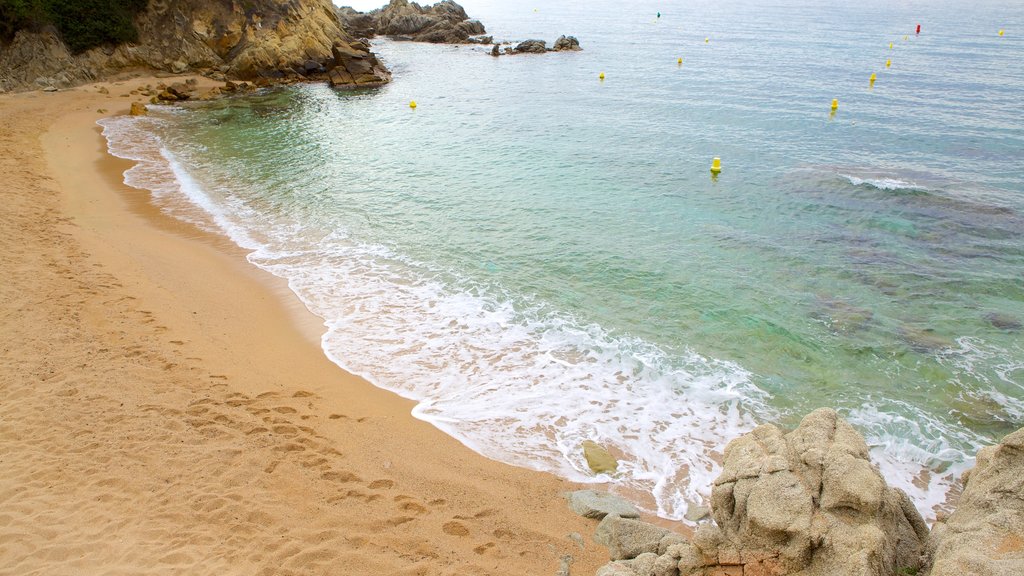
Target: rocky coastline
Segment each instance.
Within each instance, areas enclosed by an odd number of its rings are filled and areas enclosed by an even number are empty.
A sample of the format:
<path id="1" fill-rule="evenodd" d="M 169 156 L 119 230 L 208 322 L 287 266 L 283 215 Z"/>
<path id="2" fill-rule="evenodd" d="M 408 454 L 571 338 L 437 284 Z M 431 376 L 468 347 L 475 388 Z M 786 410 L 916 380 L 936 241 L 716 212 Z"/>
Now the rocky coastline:
<path id="1" fill-rule="evenodd" d="M 153 0 L 135 17 L 134 24 L 138 32 L 137 41 L 115 45 L 102 45 L 74 54 L 53 24 L 17 31 L 9 43 L 0 46 L 0 91 L 66 88 L 86 83 L 115 78 L 129 73 L 200 74 L 218 81 L 228 80 L 257 82 L 261 85 L 307 81 L 328 81 L 339 87 L 370 87 L 390 82 L 391 74 L 369 49 L 369 45 L 346 31 L 331 0 L 294 0 L 282 3 L 265 0 L 206 2 L 198 0 Z"/>
<path id="2" fill-rule="evenodd" d="M 963 478 L 964 489 L 956 511 L 929 528 L 904 491 L 890 486 L 870 462 L 864 438 L 832 409 L 820 409 L 806 416 L 795 430 L 785 432 L 773 425 L 763 425 L 729 443 L 725 451 L 723 471 L 712 487 L 711 520 L 701 523 L 691 538 L 640 520 L 633 506 L 608 494 L 583 491 L 567 494 L 571 509 L 582 516 L 599 520 L 592 539 L 608 548 L 610 562 L 597 571 L 597 576 L 998 576 L 1024 573 L 1024 428 L 1007 436 L 1000 444 L 979 451 L 976 467 Z"/>
<path id="3" fill-rule="evenodd" d="M 491 37 L 479 37 L 487 32 L 484 25 L 476 20 L 470 19 L 463 7 L 451 0 L 443 0 L 433 5 L 423 6 L 403 0 L 391 0 L 387 6 L 365 13 L 359 12 L 349 7 L 338 8 L 338 13 L 344 27 L 356 36 L 370 38 L 379 35 L 398 40 L 422 42 L 455 44 L 474 43 L 490 44 Z"/>

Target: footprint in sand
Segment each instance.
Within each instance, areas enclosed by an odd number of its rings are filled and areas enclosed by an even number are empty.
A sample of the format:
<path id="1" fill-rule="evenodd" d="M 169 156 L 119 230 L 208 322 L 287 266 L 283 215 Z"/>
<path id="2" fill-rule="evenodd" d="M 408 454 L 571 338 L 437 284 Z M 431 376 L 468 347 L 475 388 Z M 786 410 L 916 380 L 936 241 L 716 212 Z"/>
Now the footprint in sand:
<path id="1" fill-rule="evenodd" d="M 470 533 L 469 529 L 462 523 L 455 521 L 449 521 L 442 526 L 443 532 L 450 535 L 462 537 L 468 536 Z"/>
<path id="2" fill-rule="evenodd" d="M 474 548 L 473 550 L 476 554 L 481 555 L 485 554 L 489 550 L 495 546 L 495 542 L 488 542 Z"/>
<path id="3" fill-rule="evenodd" d="M 373 489 L 389 489 L 393 487 L 395 483 L 389 479 L 379 479 L 371 482 L 368 486 L 368 488 Z"/>

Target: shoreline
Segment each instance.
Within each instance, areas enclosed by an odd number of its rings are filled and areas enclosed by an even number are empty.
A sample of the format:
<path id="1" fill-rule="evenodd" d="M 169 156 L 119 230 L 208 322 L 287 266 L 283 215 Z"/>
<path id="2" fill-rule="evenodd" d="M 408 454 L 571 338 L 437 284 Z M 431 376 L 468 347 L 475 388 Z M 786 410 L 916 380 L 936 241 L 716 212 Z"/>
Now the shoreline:
<path id="1" fill-rule="evenodd" d="M 579 573 L 592 573 L 605 559 L 605 550 L 590 543 L 582 548 L 567 535 L 577 533 L 588 539 L 595 522 L 574 516 L 560 494 L 578 486 L 550 475 L 488 460 L 410 413 L 413 403 L 342 371 L 319 349 L 319 322 L 279 279 L 249 264 L 235 245 L 165 215 L 148 201 L 148 193 L 124 186 L 120 173 L 132 163 L 108 155 L 96 119 L 126 110 L 130 99 L 118 95 L 155 78 L 92 84 L 57 93 L 34 92 L 0 96 L 0 106 L 12 127 L 3 140 L 5 164 L 18 168 L 4 193 L 5 216 L 12 225 L 0 238 L 10 281 L 3 289 L 6 360 L 0 368 L 6 401 L 0 412 L 8 471 L 0 485 L 0 499 L 9 511 L 0 563 L 22 572 L 84 570 L 108 573 L 139 573 L 186 569 L 194 573 L 318 573 L 344 562 L 346 573 L 554 573 L 563 555 L 573 555 Z"/>

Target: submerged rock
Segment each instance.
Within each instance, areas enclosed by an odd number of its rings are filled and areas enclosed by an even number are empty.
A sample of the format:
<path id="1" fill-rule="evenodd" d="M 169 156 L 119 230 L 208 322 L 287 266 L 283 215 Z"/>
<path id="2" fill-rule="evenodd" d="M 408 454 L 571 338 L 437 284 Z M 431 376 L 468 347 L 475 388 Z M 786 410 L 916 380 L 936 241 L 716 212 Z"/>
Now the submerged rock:
<path id="1" fill-rule="evenodd" d="M 146 107 L 143 103 L 137 102 L 132 102 L 130 108 L 129 114 L 133 116 L 147 115 L 148 111 Z"/>
<path id="2" fill-rule="evenodd" d="M 975 468 L 965 475 L 963 492 L 956 509 L 946 521 L 935 523 L 928 545 L 927 555 L 931 568 L 928 576 L 1001 576 L 1013 574 L 1024 574 L 1024 427 L 1004 438 L 1000 444 L 982 449 L 978 454 Z"/>
<path id="3" fill-rule="evenodd" d="M 639 511 L 629 502 L 621 498 L 608 493 L 591 490 L 580 490 L 565 494 L 571 510 L 578 515 L 588 518 L 600 519 L 610 514 L 625 518 L 639 518 Z"/>
<path id="4" fill-rule="evenodd" d="M 985 319 L 994 327 L 1002 330 L 1011 331 L 1020 331 L 1024 325 L 1019 319 L 1004 313 L 993 312 L 985 315 Z"/>

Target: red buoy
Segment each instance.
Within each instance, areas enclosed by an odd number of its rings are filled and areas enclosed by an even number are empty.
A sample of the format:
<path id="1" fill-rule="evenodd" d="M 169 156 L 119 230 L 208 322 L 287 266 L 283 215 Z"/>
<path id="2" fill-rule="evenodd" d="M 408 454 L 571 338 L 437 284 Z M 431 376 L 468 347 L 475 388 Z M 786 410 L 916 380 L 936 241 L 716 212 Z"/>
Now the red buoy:
<path id="1" fill-rule="evenodd" d="M 921 25 L 919 24 L 917 24 L 916 30 L 916 34 L 920 34 L 921 29 Z"/>

